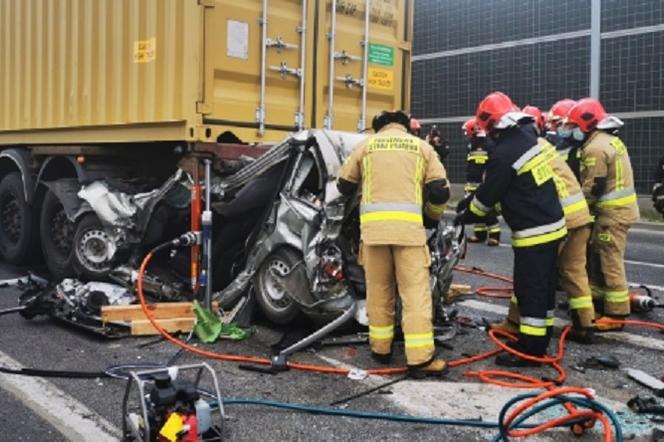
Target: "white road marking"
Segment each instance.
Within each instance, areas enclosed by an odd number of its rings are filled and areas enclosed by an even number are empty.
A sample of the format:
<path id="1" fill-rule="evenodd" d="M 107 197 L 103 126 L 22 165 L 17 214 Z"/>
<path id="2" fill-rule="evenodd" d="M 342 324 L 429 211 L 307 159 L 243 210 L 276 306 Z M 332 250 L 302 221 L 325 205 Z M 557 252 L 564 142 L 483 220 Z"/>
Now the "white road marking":
<path id="1" fill-rule="evenodd" d="M 656 268 L 664 268 L 664 264 L 631 260 L 624 260 L 625 264 L 644 266 Z M 661 291 L 664 291 L 664 286 L 644 283 L 636 282 L 629 282 L 627 283 L 634 286 L 645 285 L 649 287 L 649 288 Z M 511 248 L 511 245 L 501 243 L 499 247 Z"/>
<path id="2" fill-rule="evenodd" d="M 664 351 L 664 340 L 634 334 L 626 332 L 611 332 L 609 333 L 601 333 L 601 337 L 605 337 L 609 339 L 655 350 Z M 458 302 L 458 304 L 472 309 L 494 313 L 507 316 L 508 308 L 504 306 L 471 299 Z M 555 318 L 555 326 L 562 327 L 569 324 L 569 321 L 559 318 Z"/>
<path id="3" fill-rule="evenodd" d="M 11 393 L 26 406 L 48 422 L 67 439 L 73 441 L 84 441 L 95 440 L 95 442 L 116 441 L 120 438 L 121 432 L 118 428 L 74 398 L 64 392 L 51 383 L 41 378 L 7 374 L 0 373 L 0 387 Z M 12 368 L 20 367 L 20 363 L 4 353 L 0 352 L 0 365 Z"/>
<path id="4" fill-rule="evenodd" d="M 388 387 L 392 394 L 380 396 L 396 405 L 405 414 L 416 416 L 439 417 L 455 419 L 481 419 L 485 421 L 496 421 L 504 404 L 516 395 L 521 394 L 528 390 L 508 388 L 480 382 L 453 382 L 437 380 L 433 381 L 407 379 Z M 333 366 L 352 369 L 354 366 L 325 355 L 319 353 L 315 356 Z M 383 376 L 369 376 L 368 378 L 358 381 L 370 387 L 374 387 L 391 379 Z M 614 410 L 626 410 L 626 406 L 620 402 L 608 399 L 604 397 L 597 397 L 601 402 Z M 496 429 L 484 429 L 468 428 L 468 433 L 476 433 L 483 438 L 496 434 Z M 546 436 L 534 436 L 533 441 L 548 441 L 553 439 Z M 548 432 L 563 432 L 569 430 L 563 429 L 553 429 Z M 591 430 L 591 435 L 600 430 L 596 429 Z"/>
<path id="5" fill-rule="evenodd" d="M 345 363 L 334 358 L 329 357 L 322 354 L 317 353 L 316 356 L 327 363 L 333 366 L 338 368 L 342 368 L 350 370 L 359 370 L 360 368 L 352 365 L 350 364 Z"/>
<path id="6" fill-rule="evenodd" d="M 648 262 L 633 260 L 625 260 L 624 262 L 627 264 L 633 265 L 646 266 L 656 268 L 664 268 L 664 264 L 663 264 Z M 503 243 L 502 244 L 501 242 L 500 247 L 509 248 L 511 249 L 512 247 L 511 245 Z"/>
<path id="7" fill-rule="evenodd" d="M 662 264 L 647 262 L 631 260 L 625 260 L 624 262 L 627 264 L 645 266 L 657 268 L 664 268 L 664 264 Z"/>
<path id="8" fill-rule="evenodd" d="M 664 235 L 664 231 L 660 230 L 650 229 L 634 228 L 630 228 L 629 231 L 630 233 L 633 232 L 650 234 L 655 235 Z"/>

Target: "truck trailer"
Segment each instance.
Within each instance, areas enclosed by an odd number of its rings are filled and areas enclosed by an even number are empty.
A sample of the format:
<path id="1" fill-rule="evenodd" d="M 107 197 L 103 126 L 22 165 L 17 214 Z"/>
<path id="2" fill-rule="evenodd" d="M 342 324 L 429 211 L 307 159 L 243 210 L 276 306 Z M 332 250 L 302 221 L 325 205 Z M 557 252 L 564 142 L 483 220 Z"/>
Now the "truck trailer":
<path id="1" fill-rule="evenodd" d="M 409 101 L 413 0 L 52 0 L 0 0 L 0 258 L 16 266 L 44 260 L 54 277 L 64 277 L 73 272 L 93 280 L 109 253 L 109 238 L 119 235 L 107 218 L 99 219 L 99 207 L 91 211 L 92 198 L 114 203 L 109 206 L 146 214 L 136 223 L 167 223 L 168 219 L 158 219 L 157 197 L 170 192 L 176 170 L 192 177 L 200 176 L 200 160 L 211 159 L 214 173 L 222 175 L 261 155 L 274 143 L 304 129 L 317 128 L 333 131 L 364 132 L 372 116 L 384 109 L 407 109 Z"/>

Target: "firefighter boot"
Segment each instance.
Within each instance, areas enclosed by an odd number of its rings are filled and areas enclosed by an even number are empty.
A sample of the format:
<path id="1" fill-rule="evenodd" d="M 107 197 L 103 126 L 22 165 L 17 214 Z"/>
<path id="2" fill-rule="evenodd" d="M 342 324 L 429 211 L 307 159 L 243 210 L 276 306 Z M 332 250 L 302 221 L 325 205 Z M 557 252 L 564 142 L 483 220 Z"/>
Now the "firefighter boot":
<path id="1" fill-rule="evenodd" d="M 391 363 L 392 354 L 391 352 L 386 354 L 377 353 L 372 351 L 371 354 L 371 358 L 376 362 L 383 365 L 387 365 Z"/>
<path id="2" fill-rule="evenodd" d="M 581 316 L 586 312 L 574 310 L 570 311 L 572 321 L 572 328 L 569 334 L 569 339 L 578 343 L 589 345 L 595 343 L 595 327 L 594 318 L 589 325 L 587 320 L 583 320 Z"/>
<path id="3" fill-rule="evenodd" d="M 495 360 L 496 365 L 507 367 L 537 367 L 541 365 L 541 363 L 521 358 L 516 355 L 511 353 L 505 352 L 497 356 Z M 512 348 L 518 352 L 527 354 L 531 356 L 537 357 L 541 357 L 544 355 L 533 355 L 528 352 L 524 351 L 523 347 L 518 340 L 517 342 L 511 343 L 507 343 L 507 346 Z"/>
<path id="4" fill-rule="evenodd" d="M 509 333 L 516 336 L 519 332 L 519 325 L 509 319 L 504 319 L 503 321 L 497 322 L 490 324 L 490 330 L 501 330 Z"/>
<path id="5" fill-rule="evenodd" d="M 408 373 L 409 377 L 416 379 L 422 379 L 426 377 L 441 377 L 447 372 L 448 368 L 448 364 L 442 359 L 435 358 L 427 363 L 421 365 L 415 366 L 408 366 Z"/>
<path id="6" fill-rule="evenodd" d="M 473 235 L 468 238 L 468 242 L 473 243 L 482 243 L 486 241 L 488 232 L 486 225 L 482 224 L 475 224 L 473 231 Z"/>
<path id="7" fill-rule="evenodd" d="M 490 227 L 488 231 L 488 238 L 487 245 L 490 246 L 499 246 L 500 244 L 500 237 L 501 233 L 499 225 L 498 227 Z"/>
<path id="8" fill-rule="evenodd" d="M 505 353 L 497 356 L 495 360 L 496 365 L 507 367 L 537 367 L 541 365 L 539 362 L 522 359 L 515 355 L 507 353 Z"/>
<path id="9" fill-rule="evenodd" d="M 605 315 L 597 318 L 596 321 L 596 331 L 600 333 L 603 332 L 618 331 L 622 331 L 624 327 L 624 324 L 605 322 L 603 321 L 623 320 L 627 317 L 623 316 L 609 315 Z"/>
<path id="10" fill-rule="evenodd" d="M 520 313 L 519 311 L 518 302 L 515 296 L 513 295 L 510 301 L 507 317 L 502 321 L 490 324 L 490 329 L 494 330 L 498 329 L 509 333 L 515 336 L 519 334 Z"/>

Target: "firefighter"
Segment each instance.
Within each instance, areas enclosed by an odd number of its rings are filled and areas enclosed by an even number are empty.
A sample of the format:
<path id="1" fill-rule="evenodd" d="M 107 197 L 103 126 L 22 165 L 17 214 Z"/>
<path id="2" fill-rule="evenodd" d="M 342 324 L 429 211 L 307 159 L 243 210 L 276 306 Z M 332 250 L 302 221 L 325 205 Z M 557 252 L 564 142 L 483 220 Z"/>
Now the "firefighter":
<path id="1" fill-rule="evenodd" d="M 589 344 L 593 342 L 595 322 L 595 315 L 586 266 L 587 244 L 590 237 L 592 219 L 580 185 L 570 168 L 549 141 L 541 136 L 545 131 L 543 114 L 536 106 L 525 106 L 523 112 L 532 116 L 535 121 L 534 127 L 540 145 L 545 151 L 554 172 L 554 181 L 559 199 L 564 212 L 568 236 L 561 245 L 558 254 L 558 269 L 561 287 L 567 296 L 573 327 L 571 337 L 579 342 Z M 492 325 L 493 328 L 501 328 L 511 332 L 516 331 L 519 321 L 518 305 L 513 297 L 509 310 L 508 318 L 501 323 Z M 555 304 L 550 304 L 547 313 L 547 325 L 553 327 Z"/>
<path id="2" fill-rule="evenodd" d="M 433 125 L 431 129 L 427 135 L 426 134 L 425 140 L 433 147 L 435 151 L 438 155 L 440 161 L 444 165 L 449 154 L 449 143 L 442 136 L 437 126 Z"/>
<path id="3" fill-rule="evenodd" d="M 483 99 L 476 110 L 477 123 L 495 142 L 484 180 L 466 207 L 460 207 L 455 222 L 466 224 L 483 218 L 499 203 L 502 214 L 512 231 L 512 243 L 514 254 L 514 290 L 521 314 L 517 342 L 511 344 L 517 351 L 538 357 L 545 355 L 550 338 L 547 322 L 547 311 L 554 301 L 557 275 L 556 262 L 559 243 L 567 233 L 563 211 L 557 196 L 552 170 L 545 151 L 537 142 L 537 138 L 530 127 L 533 121 L 531 117 L 519 111 L 508 96 L 500 92 L 493 92 Z M 496 363 L 505 366 L 529 366 L 538 364 L 504 352 L 496 358 Z"/>
<path id="4" fill-rule="evenodd" d="M 568 112 L 577 102 L 571 99 L 562 99 L 555 103 L 547 114 L 546 122 L 548 129 L 545 137 L 549 142 L 555 146 L 559 153 L 567 163 L 573 172 L 578 181 L 580 179 L 580 152 L 579 147 L 574 145 L 569 142 L 571 132 L 565 128 L 563 122 Z"/>
<path id="5" fill-rule="evenodd" d="M 652 189 L 652 196 L 653 206 L 660 214 L 664 215 L 664 155 L 659 160 L 657 168 L 655 172 L 655 182 Z"/>
<path id="6" fill-rule="evenodd" d="M 419 121 L 411 116 L 409 126 L 409 132 L 413 135 L 419 138 L 420 138 L 421 130 L 421 125 Z"/>
<path id="7" fill-rule="evenodd" d="M 395 295 L 397 287 L 402 305 L 402 327 L 404 335 L 406 357 L 410 375 L 416 378 L 442 374 L 447 368 L 446 362 L 435 357 L 432 318 L 432 300 L 429 279 L 430 258 L 423 221 L 423 215 L 433 219 L 439 219 L 451 194 L 445 170 L 430 144 L 407 133 L 409 122 L 407 115 L 400 111 L 384 112 L 374 118 L 372 125 L 376 134 L 358 144 L 342 167 L 339 175 L 338 188 L 343 195 L 350 195 L 361 185 L 361 205 L 360 209 L 361 245 L 359 260 L 365 269 L 367 290 L 367 309 L 369 320 L 369 339 L 373 358 L 382 363 L 389 363 L 394 335 Z"/>
<path id="8" fill-rule="evenodd" d="M 484 173 L 489 157 L 486 134 L 478 129 L 474 116 L 464 123 L 462 127 L 465 136 L 468 140 L 468 146 L 466 182 L 464 189 L 466 197 L 475 192 L 482 181 Z M 488 246 L 498 246 L 500 243 L 501 228 L 495 212 L 493 212 L 485 218 L 485 222 L 473 224 L 473 235 L 467 240 L 472 243 L 483 243 L 486 241 Z"/>
<path id="9" fill-rule="evenodd" d="M 576 103 L 569 111 L 566 118 L 566 129 L 571 131 L 571 142 L 581 148 L 581 186 L 595 220 L 591 237 L 590 282 L 597 309 L 610 319 L 622 319 L 630 314 L 630 303 L 624 265 L 624 256 L 628 229 L 639 217 L 632 167 L 626 145 L 615 134 L 623 124 L 618 118 L 608 115 L 599 101 L 592 98 L 584 98 Z M 622 325 L 614 324 L 609 325 L 598 322 L 596 331 L 617 330 L 622 329 Z"/>

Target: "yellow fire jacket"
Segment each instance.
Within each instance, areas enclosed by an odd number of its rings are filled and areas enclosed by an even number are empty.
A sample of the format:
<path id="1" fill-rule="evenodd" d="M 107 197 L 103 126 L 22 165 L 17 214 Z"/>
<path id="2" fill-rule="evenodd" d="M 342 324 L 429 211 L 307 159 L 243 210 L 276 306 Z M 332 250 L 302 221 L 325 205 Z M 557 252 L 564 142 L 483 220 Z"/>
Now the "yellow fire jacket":
<path id="1" fill-rule="evenodd" d="M 598 222 L 606 224 L 623 224 L 630 225 L 638 220 L 639 215 L 632 168 L 626 145 L 617 137 L 596 129 L 584 144 L 581 150 L 581 184 L 592 213 Z"/>
<path id="2" fill-rule="evenodd" d="M 344 163 L 339 174 L 340 179 L 357 184 L 361 184 L 361 198 L 360 217 L 362 241 L 369 245 L 404 245 L 417 246 L 426 244 L 426 237 L 423 222 L 423 213 L 432 219 L 437 219 L 443 214 L 449 193 L 445 201 L 424 201 L 424 188 L 428 183 L 439 182 L 444 186 L 448 186 L 444 167 L 432 147 L 424 141 L 407 133 L 405 128 L 398 124 L 389 124 L 376 134 L 359 143 Z"/>

